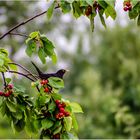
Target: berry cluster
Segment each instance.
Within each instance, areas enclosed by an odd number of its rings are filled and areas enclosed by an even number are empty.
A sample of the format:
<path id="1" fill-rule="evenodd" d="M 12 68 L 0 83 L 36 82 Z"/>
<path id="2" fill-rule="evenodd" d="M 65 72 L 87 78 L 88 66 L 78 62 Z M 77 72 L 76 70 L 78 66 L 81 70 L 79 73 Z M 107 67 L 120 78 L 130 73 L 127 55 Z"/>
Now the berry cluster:
<path id="1" fill-rule="evenodd" d="M 61 100 L 56 100 L 55 102 L 59 110 L 59 113 L 56 114 L 56 118 L 59 119 L 70 116 L 70 113 L 65 110 L 66 104 L 65 103 L 60 101 Z"/>
<path id="2" fill-rule="evenodd" d="M 89 5 L 87 7 L 85 11 L 85 15 L 88 16 L 91 14 L 92 14 L 92 9 L 95 8 L 95 11 L 98 11 L 102 9 L 102 8 L 98 3 L 96 0 L 93 5 L 93 7 Z"/>
<path id="3" fill-rule="evenodd" d="M 125 1 L 124 4 L 124 9 L 123 7 L 124 11 L 131 11 L 132 10 L 132 6 L 130 2 L 131 1 Z"/>
<path id="4" fill-rule="evenodd" d="M 13 85 L 12 84 L 8 84 L 6 87 L 5 92 L 0 91 L 0 96 L 9 97 L 13 92 Z"/>
<path id="5" fill-rule="evenodd" d="M 51 90 L 48 85 L 48 80 L 41 80 L 40 83 L 44 88 L 44 92 L 49 93 Z"/>

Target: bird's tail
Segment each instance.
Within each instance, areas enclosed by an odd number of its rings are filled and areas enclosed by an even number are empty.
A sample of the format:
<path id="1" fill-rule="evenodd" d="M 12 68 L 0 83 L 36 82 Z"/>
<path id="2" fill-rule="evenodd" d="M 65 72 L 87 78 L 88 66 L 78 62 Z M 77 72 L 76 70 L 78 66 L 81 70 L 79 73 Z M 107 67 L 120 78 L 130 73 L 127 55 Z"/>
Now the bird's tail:
<path id="1" fill-rule="evenodd" d="M 40 77 L 41 74 L 43 74 L 40 70 L 35 64 L 35 63 L 31 61 L 31 62 L 37 71 Z"/>

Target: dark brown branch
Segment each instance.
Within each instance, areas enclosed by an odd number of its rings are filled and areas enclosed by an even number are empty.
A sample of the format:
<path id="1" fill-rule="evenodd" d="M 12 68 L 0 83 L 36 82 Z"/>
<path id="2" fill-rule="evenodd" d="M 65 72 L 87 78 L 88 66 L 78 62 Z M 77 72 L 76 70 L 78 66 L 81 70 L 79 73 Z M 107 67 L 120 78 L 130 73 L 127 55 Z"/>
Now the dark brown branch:
<path id="1" fill-rule="evenodd" d="M 2 73 L 3 82 L 5 90 L 7 85 L 6 82 L 4 72 L 0 72 Z"/>
<path id="2" fill-rule="evenodd" d="M 26 75 L 26 74 L 20 72 L 8 70 L 7 72 L 11 73 L 15 73 L 16 74 L 21 75 L 34 82 L 34 80 Z"/>
<path id="3" fill-rule="evenodd" d="M 10 62 L 9 64 L 17 65 L 18 66 L 23 69 L 27 72 L 29 73 L 27 74 L 29 74 L 34 78 L 37 80 L 37 78 L 27 69 L 23 66 L 19 64 L 14 62 Z"/>
<path id="4" fill-rule="evenodd" d="M 27 23 L 40 16 L 46 13 L 47 11 L 46 9 L 45 11 L 38 14 L 20 23 L 16 25 L 5 33 L 1 36 L 0 37 L 0 41 L 2 39 L 9 34 L 14 30 Z M 54 8 L 56 9 L 60 7 L 58 6 L 56 7 Z"/>
<path id="5" fill-rule="evenodd" d="M 26 78 L 34 82 L 34 80 L 26 75 L 26 74 L 20 72 L 14 71 L 10 71 L 10 70 L 6 72 L 13 73 L 24 76 Z M 39 93 L 40 91 L 40 90 L 37 85 L 36 87 L 38 91 Z"/>

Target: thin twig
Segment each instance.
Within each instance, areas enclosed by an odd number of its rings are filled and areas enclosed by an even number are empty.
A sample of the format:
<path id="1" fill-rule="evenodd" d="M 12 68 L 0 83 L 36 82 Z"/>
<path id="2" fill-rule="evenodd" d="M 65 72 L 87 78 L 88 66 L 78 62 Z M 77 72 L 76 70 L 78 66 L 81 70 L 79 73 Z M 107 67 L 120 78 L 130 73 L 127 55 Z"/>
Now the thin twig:
<path id="1" fill-rule="evenodd" d="M 29 77 L 25 74 L 20 72 L 14 71 L 9 70 L 9 71 L 6 72 L 13 73 L 20 75 L 21 75 L 34 82 L 34 80 Z M 37 85 L 36 87 L 38 91 L 39 93 L 40 91 L 40 90 Z"/>
<path id="2" fill-rule="evenodd" d="M 5 78 L 4 72 L 0 72 L 2 73 L 3 82 L 5 90 L 7 86 Z"/>
<path id="3" fill-rule="evenodd" d="M 13 62 L 8 63 L 11 64 L 16 65 L 23 69 L 27 72 L 29 73 L 27 74 L 29 74 L 37 80 L 37 79 L 30 71 L 20 64 Z"/>
<path id="4" fill-rule="evenodd" d="M 26 74 L 20 72 L 8 70 L 7 72 L 11 73 L 15 73 L 16 74 L 21 75 L 34 82 L 34 80 L 26 75 Z"/>
<path id="5" fill-rule="evenodd" d="M 46 10 L 42 12 L 24 21 L 16 25 L 9 30 L 1 36 L 0 37 L 0 41 L 2 39 L 9 34 L 14 30 L 27 23 L 40 16 L 46 13 L 48 10 Z M 54 8 L 56 9 L 60 7 L 58 6 L 56 7 Z"/>

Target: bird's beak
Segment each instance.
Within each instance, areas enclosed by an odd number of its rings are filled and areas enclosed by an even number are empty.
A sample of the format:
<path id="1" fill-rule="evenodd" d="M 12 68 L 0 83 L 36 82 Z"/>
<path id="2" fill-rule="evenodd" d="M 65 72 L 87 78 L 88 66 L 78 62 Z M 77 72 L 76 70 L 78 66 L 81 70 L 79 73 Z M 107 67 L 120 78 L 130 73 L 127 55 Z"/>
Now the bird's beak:
<path id="1" fill-rule="evenodd" d="M 69 72 L 71 70 L 66 70 L 66 72 Z"/>

